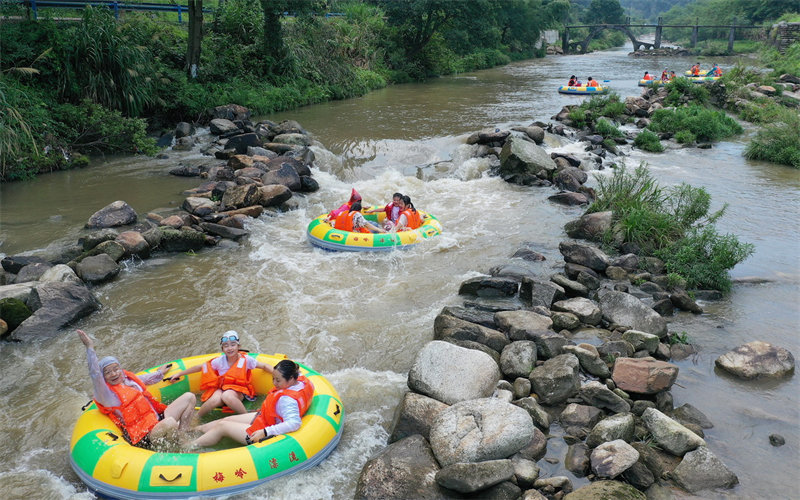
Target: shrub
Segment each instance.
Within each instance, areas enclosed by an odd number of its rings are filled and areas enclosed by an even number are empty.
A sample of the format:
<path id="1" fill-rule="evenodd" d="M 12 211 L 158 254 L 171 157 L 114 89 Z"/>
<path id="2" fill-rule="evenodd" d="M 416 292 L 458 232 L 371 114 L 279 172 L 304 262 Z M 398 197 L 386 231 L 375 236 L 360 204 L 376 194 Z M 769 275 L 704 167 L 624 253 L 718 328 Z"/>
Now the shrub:
<path id="1" fill-rule="evenodd" d="M 687 130 L 695 135 L 696 139 L 700 141 L 713 141 L 743 132 L 741 126 L 733 119 L 723 112 L 713 110 L 696 105 L 691 105 L 687 107 L 674 109 L 659 109 L 652 116 L 651 128 L 657 132 L 666 132 L 674 134 L 682 130 Z"/>
<path id="2" fill-rule="evenodd" d="M 675 140 L 679 143 L 684 144 L 690 144 L 695 143 L 696 137 L 691 131 L 685 130 L 681 130 L 676 132 L 674 136 Z"/>
<path id="3" fill-rule="evenodd" d="M 605 116 L 614 119 L 624 114 L 626 110 L 625 103 L 618 100 L 608 102 L 603 107 L 601 111 L 602 116 Z"/>
<path id="4" fill-rule="evenodd" d="M 653 152 L 663 152 L 664 148 L 659 139 L 658 136 L 648 129 L 646 127 L 638 134 L 634 140 L 634 145 L 646 151 Z"/>
<path id="5" fill-rule="evenodd" d="M 572 121 L 574 126 L 578 128 L 583 128 L 587 123 L 587 119 L 585 110 L 580 107 L 573 109 L 569 111 L 568 115 L 568 119 Z"/>
<path id="6" fill-rule="evenodd" d="M 690 102 L 695 102 L 699 104 L 703 104 L 707 102 L 709 98 L 709 93 L 707 88 L 703 85 L 699 85 L 684 77 L 678 77 L 668 83 L 665 87 L 668 93 L 664 103 L 668 106 L 678 106 L 682 105 L 684 96 Z"/>
<path id="7" fill-rule="evenodd" d="M 624 135 L 620 130 L 607 120 L 603 119 L 599 119 L 595 126 L 595 132 L 605 138 L 625 137 Z"/>
<path id="8" fill-rule="evenodd" d="M 800 117 L 791 110 L 785 110 L 781 117 L 781 122 L 769 124 L 760 129 L 748 145 L 744 154 L 746 158 L 753 160 L 764 160 L 791 166 L 795 168 L 800 168 Z"/>

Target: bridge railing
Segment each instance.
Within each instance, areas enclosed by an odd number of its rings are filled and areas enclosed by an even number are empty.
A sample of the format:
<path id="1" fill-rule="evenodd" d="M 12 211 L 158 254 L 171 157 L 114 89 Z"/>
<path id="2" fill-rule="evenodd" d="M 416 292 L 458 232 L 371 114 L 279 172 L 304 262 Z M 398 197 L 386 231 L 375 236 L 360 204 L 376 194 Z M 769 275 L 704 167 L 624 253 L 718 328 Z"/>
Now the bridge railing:
<path id="1" fill-rule="evenodd" d="M 93 7 L 103 7 L 111 9 L 113 11 L 115 18 L 119 19 L 120 11 L 143 11 L 173 13 L 177 13 L 179 23 L 183 23 L 183 14 L 188 12 L 188 6 L 179 4 L 145 3 L 133 3 L 121 2 L 110 0 L 69 0 L 65 1 L 57 0 L 18 0 L 17 3 L 29 9 L 34 19 L 38 19 L 39 12 L 39 8 L 62 8 L 76 10 L 80 10 L 89 5 Z M 213 14 L 213 9 L 204 8 L 202 12 Z"/>

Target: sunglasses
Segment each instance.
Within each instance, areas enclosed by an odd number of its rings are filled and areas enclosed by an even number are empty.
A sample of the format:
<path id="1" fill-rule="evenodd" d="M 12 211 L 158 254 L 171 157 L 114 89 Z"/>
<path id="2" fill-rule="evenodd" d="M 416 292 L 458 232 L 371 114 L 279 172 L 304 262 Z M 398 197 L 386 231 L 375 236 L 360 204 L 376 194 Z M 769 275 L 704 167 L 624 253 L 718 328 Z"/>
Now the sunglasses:
<path id="1" fill-rule="evenodd" d="M 220 343 L 228 342 L 231 341 L 239 343 L 239 338 L 236 336 L 223 336 L 221 339 Z"/>

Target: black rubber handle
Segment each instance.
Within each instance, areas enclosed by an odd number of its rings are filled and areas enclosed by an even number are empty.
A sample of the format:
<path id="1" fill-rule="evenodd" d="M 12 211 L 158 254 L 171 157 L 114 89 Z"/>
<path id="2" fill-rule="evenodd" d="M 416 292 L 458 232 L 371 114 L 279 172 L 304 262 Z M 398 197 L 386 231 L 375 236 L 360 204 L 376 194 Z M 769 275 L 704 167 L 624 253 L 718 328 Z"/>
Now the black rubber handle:
<path id="1" fill-rule="evenodd" d="M 182 476 L 182 473 L 178 473 L 173 479 L 167 479 L 163 474 L 159 474 L 159 478 L 167 482 L 172 482 L 178 479 Z"/>

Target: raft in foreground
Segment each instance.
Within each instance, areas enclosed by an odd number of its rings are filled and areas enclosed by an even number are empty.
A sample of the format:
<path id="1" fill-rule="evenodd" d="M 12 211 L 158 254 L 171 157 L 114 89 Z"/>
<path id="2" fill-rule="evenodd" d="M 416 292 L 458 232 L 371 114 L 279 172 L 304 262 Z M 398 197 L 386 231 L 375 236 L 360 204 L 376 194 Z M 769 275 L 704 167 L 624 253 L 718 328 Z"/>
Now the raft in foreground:
<path id="1" fill-rule="evenodd" d="M 70 445 L 70 464 L 81 480 L 93 491 L 103 496 L 124 499 L 183 498 L 228 495 L 243 492 L 271 480 L 315 466 L 327 457 L 339 443 L 344 419 L 344 409 L 338 393 L 324 377 L 301 364 L 301 372 L 315 385 L 314 397 L 298 431 L 272 438 L 256 444 L 200 453 L 160 453 L 133 446 L 123 439 L 121 430 L 93 404 L 81 414 L 75 426 Z M 200 392 L 200 372 L 190 375 L 173 384 L 162 382 L 147 387 L 155 398 L 170 401 L 187 391 Z M 180 359 L 173 362 L 172 373 L 201 364 L 220 355 L 216 353 Z M 271 375 L 261 370 L 253 370 L 253 382 L 257 393 L 264 396 L 272 387 Z M 249 353 L 260 361 L 273 366 L 287 356 Z"/>
<path id="2" fill-rule="evenodd" d="M 334 229 L 331 224 L 324 222 L 326 214 L 320 215 L 309 223 L 307 230 L 308 239 L 314 245 L 327 250 L 340 251 L 388 251 L 398 248 L 407 248 L 427 239 L 441 234 L 442 230 L 441 225 L 436 217 L 423 211 L 419 210 L 420 217 L 427 216 L 420 228 L 413 230 L 406 230 L 395 233 L 369 233 L 351 232 Z M 365 219 L 380 225 L 385 218 L 384 211 L 376 214 L 364 214 Z M 372 209 L 377 207 L 366 207 L 365 210 Z"/>
<path id="3" fill-rule="evenodd" d="M 590 87 L 582 86 L 561 86 L 558 90 L 559 93 L 564 94 L 584 95 L 603 94 L 607 93 L 611 89 L 607 86 Z"/>

